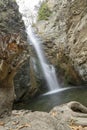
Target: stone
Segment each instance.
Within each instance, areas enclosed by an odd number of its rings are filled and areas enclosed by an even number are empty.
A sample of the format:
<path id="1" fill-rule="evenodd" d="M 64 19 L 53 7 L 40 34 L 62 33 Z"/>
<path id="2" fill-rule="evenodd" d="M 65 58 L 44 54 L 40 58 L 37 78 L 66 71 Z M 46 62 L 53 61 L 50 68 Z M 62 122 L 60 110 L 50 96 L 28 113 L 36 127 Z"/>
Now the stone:
<path id="1" fill-rule="evenodd" d="M 83 128 L 86 128 L 87 124 L 87 107 L 84 106 L 78 102 L 74 101 L 58 106 L 54 107 L 49 113 L 45 112 L 41 112 L 37 111 L 32 112 L 28 110 L 17 110 L 13 111 L 11 117 L 3 118 L 4 119 L 0 120 L 4 122 L 4 126 L 1 126 L 1 128 L 5 128 L 1 130 L 17 130 L 15 129 L 20 130 L 18 129 L 25 130 L 72 130 L 71 127 L 72 125 L 76 125 L 78 128 L 78 124 L 81 127 L 86 126 Z M 80 111 L 82 112 L 79 112 Z"/>
<path id="2" fill-rule="evenodd" d="M 47 44 L 46 44 L 45 43 L 45 48 L 47 48 L 46 53 L 48 52 L 48 59 L 51 61 L 49 57 L 49 49 L 47 43 L 48 45 L 50 41 L 50 43 L 52 42 L 56 44 L 52 47 L 57 49 L 54 49 L 55 53 L 56 53 L 54 57 L 52 53 L 52 58 L 56 59 L 59 52 L 61 50 L 70 59 L 69 62 L 76 72 L 81 77 L 82 81 L 82 83 L 87 83 L 87 32 L 87 10 L 87 1 L 85 0 L 77 0 L 79 1 L 73 0 L 60 0 L 62 1 L 56 0 L 47 0 L 47 4 L 52 13 L 51 14 L 50 18 L 46 21 L 44 23 L 45 28 L 42 28 L 45 30 L 41 31 L 42 24 L 43 26 L 43 21 L 38 21 L 36 25 L 38 32 L 38 33 Z M 56 66 L 59 61 L 58 59 L 57 62 L 53 63 Z M 51 48 L 50 51 L 51 53 Z M 62 61 L 61 64 L 62 66 Z M 55 59 L 54 61 L 56 61 Z"/>

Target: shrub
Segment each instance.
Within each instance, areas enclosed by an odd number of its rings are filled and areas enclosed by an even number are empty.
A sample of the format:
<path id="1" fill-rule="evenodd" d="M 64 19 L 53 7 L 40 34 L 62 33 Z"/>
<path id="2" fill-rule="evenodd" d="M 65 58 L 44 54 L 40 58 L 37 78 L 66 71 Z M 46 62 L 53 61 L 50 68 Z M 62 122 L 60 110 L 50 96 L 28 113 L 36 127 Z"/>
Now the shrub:
<path id="1" fill-rule="evenodd" d="M 41 5 L 41 6 L 38 13 L 38 20 L 48 20 L 49 17 L 51 13 L 50 9 L 48 7 L 46 2 L 43 2 Z"/>

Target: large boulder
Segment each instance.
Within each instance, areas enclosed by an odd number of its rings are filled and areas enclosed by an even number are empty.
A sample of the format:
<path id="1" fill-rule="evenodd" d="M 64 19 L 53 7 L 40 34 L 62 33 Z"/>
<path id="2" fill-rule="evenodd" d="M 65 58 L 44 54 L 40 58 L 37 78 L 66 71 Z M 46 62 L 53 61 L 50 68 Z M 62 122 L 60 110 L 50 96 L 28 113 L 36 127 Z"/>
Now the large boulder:
<path id="1" fill-rule="evenodd" d="M 58 106 L 54 107 L 49 113 L 45 112 L 40 112 L 38 111 L 32 112 L 28 110 L 22 110 L 16 111 L 18 110 L 13 111 L 11 117 L 3 119 L 0 120 L 0 125 L 2 129 L 2 130 L 6 130 L 10 129 L 15 130 L 17 129 L 18 130 L 22 129 L 20 130 L 87 130 L 87 107 L 84 106 L 78 102 L 74 101 Z"/>

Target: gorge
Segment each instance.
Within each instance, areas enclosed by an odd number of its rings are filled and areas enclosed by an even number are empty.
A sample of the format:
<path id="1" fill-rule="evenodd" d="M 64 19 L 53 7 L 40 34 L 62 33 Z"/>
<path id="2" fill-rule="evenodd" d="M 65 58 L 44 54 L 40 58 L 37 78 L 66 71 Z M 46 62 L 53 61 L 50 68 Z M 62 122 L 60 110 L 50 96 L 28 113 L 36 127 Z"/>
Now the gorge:
<path id="1" fill-rule="evenodd" d="M 44 54 L 44 52 L 42 48 L 42 44 L 41 46 L 42 43 L 39 37 L 37 36 L 35 36 L 35 34 L 34 30 L 32 26 L 32 23 L 33 25 L 35 20 L 36 22 L 37 16 L 37 10 L 36 13 L 33 9 L 31 14 L 30 13 L 30 5 L 26 2 L 25 1 L 25 5 L 23 1 L 23 3 L 18 1 L 19 5 L 19 9 L 21 13 L 22 13 L 24 18 L 23 19 L 25 24 L 26 30 L 30 44 L 34 47 L 35 50 L 40 63 L 41 67 L 45 80 L 46 80 L 49 92 L 45 94 L 49 94 L 54 93 L 60 91 L 62 91 L 67 89 L 69 88 L 59 88 L 59 83 L 58 83 L 55 71 L 55 67 L 54 69 L 53 65 L 49 64 L 49 60 L 47 64 L 47 60 Z M 34 21 L 32 21 L 32 18 L 33 17 L 34 17 L 34 13 L 36 14 L 36 18 L 35 16 Z M 32 9 L 33 8 L 34 10 L 35 6 L 41 6 L 39 5 L 33 5 Z M 26 13 L 26 9 L 27 7 L 27 11 Z M 32 15 L 32 17 L 31 18 L 31 15 Z M 32 56 L 31 59 L 32 61 Z M 29 7 L 27 6 L 29 5 Z M 21 11 L 20 9 L 21 7 Z M 30 18 L 29 16 L 30 15 Z"/>
<path id="2" fill-rule="evenodd" d="M 50 17 L 46 20 L 37 20 L 38 14 L 37 16 L 38 10 L 35 9 L 35 6 L 38 7 L 40 6 L 38 1 L 36 2 L 37 4 L 35 5 L 31 3 L 31 9 L 28 2 L 18 1 L 19 7 L 20 12 L 23 14 L 23 20 L 24 20 L 28 36 L 29 41 L 31 45 L 32 45 L 36 52 L 40 61 L 41 67 L 42 65 L 43 74 L 45 75 L 45 79 L 48 83 L 48 87 L 49 85 L 50 87 L 49 91 L 54 89 L 53 93 L 54 92 L 60 92 L 64 90 L 70 89 L 74 89 L 74 87 L 73 85 L 77 85 L 82 86 L 82 82 L 84 84 L 83 80 L 79 73 L 78 73 L 76 69 L 72 64 L 72 59 L 70 62 L 70 57 L 68 57 L 66 53 L 67 53 L 68 50 L 65 50 L 66 46 L 66 44 L 64 50 L 62 47 L 63 44 L 61 42 L 61 45 L 57 43 L 53 43 L 57 40 L 51 41 L 51 39 L 54 35 L 54 39 L 58 38 L 56 36 L 55 38 L 55 31 L 57 31 L 58 30 L 53 30 L 54 32 L 50 32 L 46 34 L 45 34 L 50 28 L 45 31 L 43 27 L 45 26 L 46 27 L 46 22 L 49 22 L 49 21 L 51 17 L 49 16 Z M 69 82 L 73 87 L 71 87 L 68 85 L 70 87 L 65 87 L 66 85 L 63 86 L 63 88 L 60 84 L 61 87 L 59 87 L 59 84 L 57 81 L 58 77 L 58 73 L 56 78 L 55 75 L 52 73 L 55 73 L 54 67 L 50 64 L 53 64 L 57 69 L 60 68 L 56 71 L 60 71 L 59 74 L 60 74 L 59 77 L 61 77 L 61 70 L 62 72 L 62 78 L 64 78 L 63 80 L 68 83 Z M 58 4 L 52 1 L 46 1 L 49 9 L 53 9 L 55 8 L 51 7 L 50 8 L 51 4 Z M 50 60 L 49 56 L 52 50 L 50 49 L 52 48 L 56 48 L 54 49 L 55 53 L 55 59 L 52 55 Z M 41 48 L 43 47 L 44 50 L 45 47 L 48 52 L 44 51 L 41 49 Z M 61 4 L 62 4 L 60 1 L 59 4 L 60 5 L 61 5 L 61 10 L 63 7 Z M 31 28 L 31 24 L 32 24 L 36 27 Z M 46 56 L 48 60 L 49 58 L 49 63 L 45 58 Z M 52 94 L 52 92 L 49 92 L 45 94 Z M 35 32 L 36 31 L 37 34 L 38 32 L 38 36 L 35 35 Z M 41 41 L 41 37 L 44 41 L 44 42 Z M 44 32 L 40 32 L 42 31 L 41 28 L 42 28 Z M 45 44 L 44 47 L 41 45 L 44 44 Z M 47 27 L 50 26 L 50 22 L 49 24 Z M 50 36 L 51 34 L 52 33 L 53 36 Z M 57 49 L 58 48 L 57 52 L 55 49 Z M 60 26 L 60 25 L 61 24 L 57 25 Z M 55 78 L 55 79 L 53 78 L 54 76 Z M 57 89 L 56 87 L 54 86 L 57 86 Z M 34 17 L 33 19 L 31 18 Z M 35 21 L 36 23 L 33 22 Z M 35 31 L 34 30 L 32 29 L 35 29 Z M 38 67 L 37 65 L 36 68 Z M 40 39 L 39 37 L 40 35 Z M 46 53 L 47 55 L 45 55 Z M 58 86 L 59 88 L 58 90 Z M 52 47 L 49 47 L 50 46 Z M 53 60 L 55 61 L 52 61 Z M 59 67 L 56 67 L 57 66 Z"/>
<path id="3" fill-rule="evenodd" d="M 87 38 L 86 31 L 87 21 L 86 17 L 87 7 L 87 0 L 37 0 L 17 0 L 17 4 L 15 0 L 1 0 L 0 5 L 0 62 L 0 130 L 63 130 L 86 130 L 87 128 L 87 90 Z"/>

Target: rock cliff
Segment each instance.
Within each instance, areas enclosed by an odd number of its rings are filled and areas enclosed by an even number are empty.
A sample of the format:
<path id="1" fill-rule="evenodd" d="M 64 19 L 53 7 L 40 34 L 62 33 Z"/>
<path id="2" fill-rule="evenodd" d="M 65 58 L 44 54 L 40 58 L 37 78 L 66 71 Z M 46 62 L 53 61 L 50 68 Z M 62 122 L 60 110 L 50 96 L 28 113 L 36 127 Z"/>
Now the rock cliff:
<path id="1" fill-rule="evenodd" d="M 1 35 L 3 33 L 7 34 L 5 33 L 19 33 L 24 34 L 22 36 L 25 34 L 24 30 L 25 30 L 23 22 L 20 14 L 18 10 L 18 7 L 15 1 L 16 0 L 4 0 L 6 1 L 2 0 L 0 2 L 0 31 Z"/>
<path id="2" fill-rule="evenodd" d="M 27 44 L 27 40 L 25 30 L 24 23 L 23 23 L 21 14 L 19 12 L 18 6 L 15 0 L 0 0 L 0 33 L 1 37 L 3 35 L 8 35 L 9 33 L 12 34 L 17 34 L 21 36 L 19 37 L 23 37 L 22 38 Z M 26 95 L 28 90 L 29 90 L 29 60 L 28 60 L 18 73 L 15 78 L 15 86 L 17 98 L 17 101 L 20 97 L 21 98 Z M 29 53 L 27 53 L 27 50 L 24 55 L 29 55 Z"/>
<path id="3" fill-rule="evenodd" d="M 46 54 L 51 62 L 59 68 L 60 68 L 61 72 L 58 73 L 62 74 L 62 76 L 63 80 L 67 80 L 69 82 L 67 83 L 76 84 L 87 83 L 87 33 L 86 35 L 87 29 L 87 0 L 47 0 L 46 3 L 48 7 L 51 12 L 48 18 L 44 20 L 38 20 L 36 26 L 39 34 L 44 41 L 44 47 Z"/>

